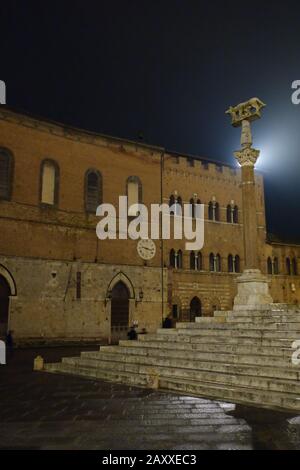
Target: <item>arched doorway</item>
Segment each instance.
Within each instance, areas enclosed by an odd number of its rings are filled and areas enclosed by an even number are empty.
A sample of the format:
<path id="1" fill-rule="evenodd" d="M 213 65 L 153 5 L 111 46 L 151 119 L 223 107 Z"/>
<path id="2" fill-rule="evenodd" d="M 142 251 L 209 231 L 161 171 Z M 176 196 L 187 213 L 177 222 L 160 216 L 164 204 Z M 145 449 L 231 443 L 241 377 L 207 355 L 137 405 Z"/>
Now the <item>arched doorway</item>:
<path id="1" fill-rule="evenodd" d="M 9 285 L 5 278 L 1 275 L 0 276 L 0 337 L 4 337 L 6 334 L 8 326 L 9 306 L 9 298 L 11 294 L 11 290 Z"/>
<path id="2" fill-rule="evenodd" d="M 121 339 L 126 339 L 129 326 L 129 299 L 130 295 L 127 287 L 122 281 L 118 281 L 115 285 L 112 290 L 111 303 L 111 342 L 116 343 Z"/>
<path id="3" fill-rule="evenodd" d="M 198 317 L 202 315 L 202 307 L 200 299 L 197 297 L 195 297 L 191 300 L 190 305 L 190 321 L 193 322 L 194 322 L 196 317 Z"/>

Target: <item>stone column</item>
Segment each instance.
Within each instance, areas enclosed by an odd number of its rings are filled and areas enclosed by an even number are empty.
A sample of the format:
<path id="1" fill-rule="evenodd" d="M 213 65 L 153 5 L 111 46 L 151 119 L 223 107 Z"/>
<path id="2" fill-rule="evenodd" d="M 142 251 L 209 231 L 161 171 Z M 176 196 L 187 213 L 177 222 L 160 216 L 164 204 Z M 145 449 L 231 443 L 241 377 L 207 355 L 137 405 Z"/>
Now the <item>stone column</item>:
<path id="1" fill-rule="evenodd" d="M 234 300 L 234 310 L 256 310 L 262 308 L 273 302 L 272 298 L 269 293 L 268 279 L 262 274 L 259 268 L 258 252 L 257 247 L 258 235 L 256 205 L 255 178 L 254 170 L 256 162 L 259 156 L 260 152 L 252 147 L 251 121 L 261 117 L 260 109 L 265 105 L 257 98 L 253 98 L 247 102 L 231 108 L 226 112 L 232 116 L 232 125 L 235 127 L 242 126 L 241 139 L 241 149 L 235 152 L 234 155 L 241 167 L 242 179 L 243 223 L 244 252 L 245 266 L 244 272 L 237 280 L 238 293 Z"/>

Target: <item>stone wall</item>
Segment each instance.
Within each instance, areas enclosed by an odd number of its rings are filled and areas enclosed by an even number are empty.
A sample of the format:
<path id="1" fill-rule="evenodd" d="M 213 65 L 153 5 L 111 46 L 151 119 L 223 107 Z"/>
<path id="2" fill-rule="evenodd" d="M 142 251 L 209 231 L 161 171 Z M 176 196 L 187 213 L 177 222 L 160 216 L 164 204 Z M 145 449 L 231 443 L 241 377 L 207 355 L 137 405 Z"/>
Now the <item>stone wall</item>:
<path id="1" fill-rule="evenodd" d="M 13 330 L 15 339 L 19 342 L 28 342 L 42 339 L 49 340 L 103 340 L 107 341 L 110 336 L 110 314 L 111 302 L 107 293 L 119 279 L 125 282 L 130 293 L 129 308 L 130 312 L 129 323 L 137 320 L 140 328 L 145 328 L 152 333 L 161 324 L 162 314 L 162 272 L 160 268 L 147 268 L 143 267 L 71 262 L 8 257 L 0 256 L 0 265 L 4 266 L 13 279 L 17 288 L 16 295 L 10 298 L 9 328 Z M 76 298 L 76 272 L 81 272 L 81 299 Z M 163 276 L 166 287 L 166 269 Z M 140 292 L 144 293 L 141 301 Z M 163 299 L 166 303 L 166 292 Z"/>

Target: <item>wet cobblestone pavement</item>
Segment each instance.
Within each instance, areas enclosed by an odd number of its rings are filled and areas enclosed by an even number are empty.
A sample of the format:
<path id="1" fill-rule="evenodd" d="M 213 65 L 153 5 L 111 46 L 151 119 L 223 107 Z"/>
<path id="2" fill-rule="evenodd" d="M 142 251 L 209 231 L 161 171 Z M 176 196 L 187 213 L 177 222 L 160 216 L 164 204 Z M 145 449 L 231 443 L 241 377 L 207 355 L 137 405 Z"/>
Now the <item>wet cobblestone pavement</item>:
<path id="1" fill-rule="evenodd" d="M 58 361 L 63 356 L 78 355 L 81 349 L 92 349 L 91 348 L 58 348 L 34 350 L 16 350 L 8 365 L 0 367 L 0 391 L 1 397 L 0 420 L 0 449 L 147 449 L 183 450 L 212 449 L 300 449 L 300 417 L 267 410 L 237 406 L 212 400 L 183 396 L 68 376 L 32 372 L 33 358 L 40 354 L 48 361 Z"/>

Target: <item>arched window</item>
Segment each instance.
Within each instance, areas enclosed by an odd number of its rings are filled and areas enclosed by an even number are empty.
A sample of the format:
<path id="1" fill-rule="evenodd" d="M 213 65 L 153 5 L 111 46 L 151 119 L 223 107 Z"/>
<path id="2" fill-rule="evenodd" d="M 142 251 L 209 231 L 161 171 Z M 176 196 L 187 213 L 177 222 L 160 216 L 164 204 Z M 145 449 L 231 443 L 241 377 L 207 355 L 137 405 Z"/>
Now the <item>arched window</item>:
<path id="1" fill-rule="evenodd" d="M 195 218 L 195 202 L 193 198 L 191 198 L 189 203 L 190 205 L 190 217 Z"/>
<path id="2" fill-rule="evenodd" d="M 291 263 L 290 258 L 286 258 L 286 271 L 288 275 L 291 275 Z"/>
<path id="3" fill-rule="evenodd" d="M 239 255 L 236 255 L 235 258 L 235 271 L 236 273 L 240 273 L 240 259 Z"/>
<path id="4" fill-rule="evenodd" d="M 176 269 L 181 269 L 183 266 L 183 262 L 182 251 L 180 250 L 179 249 L 177 253 L 174 249 L 171 249 L 170 254 L 170 266 Z"/>
<path id="5" fill-rule="evenodd" d="M 190 268 L 191 270 L 195 270 L 196 268 L 196 262 L 195 264 L 196 259 L 195 254 L 192 250 L 190 253 Z"/>
<path id="6" fill-rule="evenodd" d="M 297 259 L 295 258 L 293 258 L 292 261 L 292 269 L 293 275 L 298 275 Z"/>
<path id="7" fill-rule="evenodd" d="M 179 197 L 175 197 L 174 195 L 171 195 L 169 199 L 170 214 L 177 215 L 181 215 L 182 213 L 182 199 L 179 195 Z M 174 209 L 171 209 L 172 208 Z"/>
<path id="8" fill-rule="evenodd" d="M 221 257 L 218 253 L 215 259 L 215 271 L 217 272 L 221 272 Z"/>
<path id="9" fill-rule="evenodd" d="M 239 206 L 235 205 L 233 211 L 233 223 L 238 224 L 239 220 L 239 212 L 238 207 Z"/>
<path id="10" fill-rule="evenodd" d="M 196 252 L 196 253 L 192 251 L 191 253 L 190 251 L 190 269 L 193 270 L 198 270 L 198 271 L 202 270 L 202 256 L 201 252 Z"/>
<path id="11" fill-rule="evenodd" d="M 198 198 L 196 203 L 197 205 L 195 211 L 195 216 L 196 218 L 200 218 L 201 214 L 201 210 L 200 206 L 201 204 L 201 200 L 199 199 Z"/>
<path id="12" fill-rule="evenodd" d="M 278 275 L 279 273 L 279 262 L 277 257 L 275 257 L 273 263 L 273 271 L 275 275 Z"/>
<path id="13" fill-rule="evenodd" d="M 208 209 L 209 216 L 209 220 L 215 221 L 219 221 L 220 220 L 220 216 L 219 203 L 210 201 Z"/>
<path id="14" fill-rule="evenodd" d="M 228 257 L 228 272 L 235 273 L 239 273 L 240 271 L 240 259 L 239 255 L 234 256 L 230 254 Z"/>
<path id="15" fill-rule="evenodd" d="M 198 271 L 202 270 L 202 253 L 200 252 L 198 252 L 196 258 L 196 262 L 197 270 L 200 270 Z"/>
<path id="16" fill-rule="evenodd" d="M 182 206 L 183 206 L 182 202 L 182 198 L 179 196 L 178 195 L 176 202 L 175 200 L 176 208 L 176 215 L 181 215 L 182 213 Z"/>
<path id="17" fill-rule="evenodd" d="M 220 220 L 220 214 L 219 203 L 216 202 L 215 205 L 215 219 L 213 220 L 218 221 Z"/>
<path id="18" fill-rule="evenodd" d="M 176 250 L 172 249 L 170 251 L 170 267 L 176 268 L 176 264 L 175 260 L 176 261 L 175 251 Z"/>
<path id="19" fill-rule="evenodd" d="M 180 249 L 177 253 L 177 268 L 182 269 L 183 265 L 183 259 L 182 252 Z"/>
<path id="20" fill-rule="evenodd" d="M 209 257 L 209 268 L 211 272 L 214 272 L 215 270 L 215 257 L 213 253 L 211 253 Z"/>
<path id="21" fill-rule="evenodd" d="M 41 179 L 40 202 L 43 204 L 50 206 L 54 206 L 58 204 L 59 180 L 59 168 L 56 162 L 49 159 L 47 159 L 42 162 L 41 167 Z"/>
<path id="22" fill-rule="evenodd" d="M 227 205 L 226 215 L 227 221 L 227 223 L 231 223 L 233 222 L 232 215 L 232 207 L 231 205 Z"/>
<path id="23" fill-rule="evenodd" d="M 228 272 L 233 273 L 234 271 L 233 255 L 232 257 L 231 253 L 228 257 Z"/>
<path id="24" fill-rule="evenodd" d="M 173 216 L 175 212 L 173 212 L 175 211 L 170 209 L 175 206 L 175 196 L 173 195 L 171 195 L 169 199 L 170 214 L 173 214 Z"/>
<path id="25" fill-rule="evenodd" d="M 128 216 L 132 216 L 133 217 L 137 216 L 138 212 L 137 208 L 134 208 L 133 205 L 142 203 L 142 185 L 140 179 L 136 176 L 130 176 L 127 180 L 127 187 L 128 209 Z"/>
<path id="26" fill-rule="evenodd" d="M 7 150 L 3 148 L 0 148 L 0 199 L 10 200 L 11 196 L 12 189 L 13 169 L 13 157 L 11 153 Z"/>
<path id="27" fill-rule="evenodd" d="M 214 213 L 213 208 L 213 204 L 210 200 L 208 207 L 208 216 L 209 220 L 214 220 Z"/>
<path id="28" fill-rule="evenodd" d="M 89 169 L 85 175 L 85 210 L 91 213 L 95 213 L 97 208 L 102 202 L 102 179 L 101 175 L 97 170 Z"/>
<path id="29" fill-rule="evenodd" d="M 268 256 L 267 263 L 267 270 L 268 274 L 273 274 L 273 266 L 272 259 L 269 257 Z"/>

